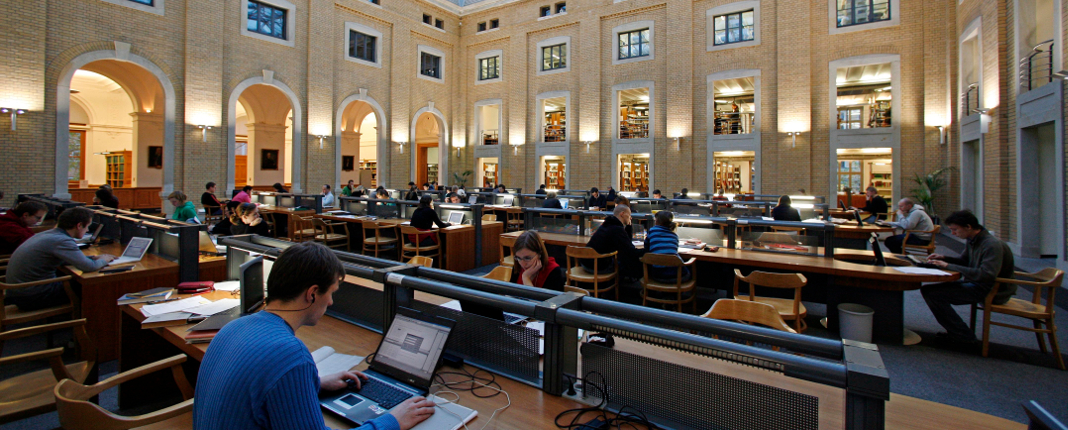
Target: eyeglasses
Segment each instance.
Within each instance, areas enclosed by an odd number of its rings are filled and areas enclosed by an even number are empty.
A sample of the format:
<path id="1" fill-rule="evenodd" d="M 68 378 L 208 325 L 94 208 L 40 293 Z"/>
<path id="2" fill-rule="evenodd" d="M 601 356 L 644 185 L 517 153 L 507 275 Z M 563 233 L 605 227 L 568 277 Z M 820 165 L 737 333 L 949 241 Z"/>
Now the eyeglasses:
<path id="1" fill-rule="evenodd" d="M 516 256 L 514 259 L 521 262 L 527 262 L 532 261 L 538 258 L 537 256 L 520 257 Z"/>

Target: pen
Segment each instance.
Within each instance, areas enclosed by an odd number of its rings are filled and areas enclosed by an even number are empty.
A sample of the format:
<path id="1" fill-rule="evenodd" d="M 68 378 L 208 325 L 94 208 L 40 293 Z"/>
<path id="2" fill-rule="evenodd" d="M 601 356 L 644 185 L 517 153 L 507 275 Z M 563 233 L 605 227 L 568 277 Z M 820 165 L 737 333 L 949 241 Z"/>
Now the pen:
<path id="1" fill-rule="evenodd" d="M 161 303 L 175 301 L 180 299 L 177 298 L 170 298 L 168 299 L 153 301 L 146 302 L 149 304 L 156 304 Z"/>

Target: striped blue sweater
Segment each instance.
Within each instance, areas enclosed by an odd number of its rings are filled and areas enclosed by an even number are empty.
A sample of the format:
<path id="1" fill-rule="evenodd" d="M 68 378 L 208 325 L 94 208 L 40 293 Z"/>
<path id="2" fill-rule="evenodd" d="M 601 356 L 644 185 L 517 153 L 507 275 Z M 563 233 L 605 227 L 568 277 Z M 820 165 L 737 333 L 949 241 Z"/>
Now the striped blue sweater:
<path id="1" fill-rule="evenodd" d="M 306 346 L 297 338 L 289 325 L 280 317 L 269 312 L 260 312 L 228 323 L 211 342 L 201 365 L 196 385 L 193 417 L 195 430 L 238 430 L 247 429 L 322 430 L 326 428 L 317 396 L 320 386 L 316 365 Z M 393 416 L 387 414 L 358 428 L 362 430 L 399 430 L 399 424 Z"/>
<path id="2" fill-rule="evenodd" d="M 657 225 L 651 228 L 648 232 L 645 242 L 645 248 L 649 253 L 673 255 L 678 255 L 679 239 L 676 233 L 665 227 Z M 677 269 L 673 267 L 654 265 L 650 271 L 650 275 L 655 278 L 662 279 L 674 279 L 677 273 Z"/>

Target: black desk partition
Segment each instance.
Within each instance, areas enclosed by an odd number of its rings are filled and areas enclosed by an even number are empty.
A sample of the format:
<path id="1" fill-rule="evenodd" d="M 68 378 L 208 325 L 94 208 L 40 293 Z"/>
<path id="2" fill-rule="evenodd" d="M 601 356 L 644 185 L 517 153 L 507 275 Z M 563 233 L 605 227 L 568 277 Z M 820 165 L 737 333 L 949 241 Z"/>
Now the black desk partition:
<path id="1" fill-rule="evenodd" d="M 34 201 L 46 205 L 48 212 L 43 220 L 52 220 L 57 218 L 67 208 L 82 206 L 87 204 L 83 202 L 77 202 L 69 200 L 62 200 L 49 197 L 43 194 L 25 194 L 21 193 L 17 195 L 17 202 L 20 203 L 26 201 Z"/>
<path id="2" fill-rule="evenodd" d="M 99 209 L 94 211 L 94 220 L 105 225 L 100 236 L 106 239 L 116 240 L 124 247 L 135 237 L 144 237 L 153 239 L 149 252 L 179 264 L 179 282 L 191 282 L 199 280 L 199 231 L 203 229 L 204 225 L 192 224 L 127 211 L 110 209 Z"/>
<path id="3" fill-rule="evenodd" d="M 352 214 L 358 216 L 366 216 L 370 214 L 370 209 L 371 205 L 367 197 L 349 197 L 340 197 L 339 200 L 338 209 Z"/>

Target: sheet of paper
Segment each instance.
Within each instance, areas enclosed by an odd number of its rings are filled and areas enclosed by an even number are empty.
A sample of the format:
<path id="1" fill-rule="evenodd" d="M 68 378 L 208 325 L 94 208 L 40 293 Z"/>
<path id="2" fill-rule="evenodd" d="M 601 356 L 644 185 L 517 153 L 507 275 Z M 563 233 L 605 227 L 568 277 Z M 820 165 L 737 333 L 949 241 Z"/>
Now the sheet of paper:
<path id="1" fill-rule="evenodd" d="M 458 300 L 453 300 L 440 305 L 439 306 L 458 311 L 462 311 L 460 303 Z"/>
<path id="2" fill-rule="evenodd" d="M 228 310 L 237 306 L 240 304 L 240 299 L 222 299 L 215 302 L 208 302 L 210 303 L 183 309 L 181 310 L 183 311 L 199 315 L 209 316 L 220 312 Z"/>
<path id="3" fill-rule="evenodd" d="M 152 316 L 145 319 L 141 324 L 149 324 L 153 323 L 169 321 L 188 320 L 192 315 L 191 313 L 183 312 L 174 312 L 170 313 L 162 314 Z"/>
<path id="4" fill-rule="evenodd" d="M 328 347 L 324 347 L 312 353 L 314 359 L 315 359 L 318 372 L 320 377 L 344 371 L 348 371 L 364 360 L 363 356 L 348 355 L 334 352 L 333 348 Z"/>
<path id="5" fill-rule="evenodd" d="M 926 275 L 947 276 L 951 276 L 951 274 L 947 272 L 937 269 L 926 268 L 916 267 L 894 267 L 894 269 L 900 272 L 908 274 Z"/>
<path id="6" fill-rule="evenodd" d="M 525 327 L 531 329 L 537 330 L 539 337 L 544 337 L 545 323 L 541 321 L 531 321 L 526 323 Z"/>
<path id="7" fill-rule="evenodd" d="M 185 299 L 152 305 L 147 305 L 141 308 L 141 313 L 147 317 L 184 310 L 201 305 L 211 303 L 211 301 L 201 296 L 195 296 Z"/>
<path id="8" fill-rule="evenodd" d="M 239 290 L 240 286 L 240 281 L 225 281 L 223 282 L 217 282 L 213 285 L 215 289 L 221 291 L 226 291 L 231 292 Z"/>

